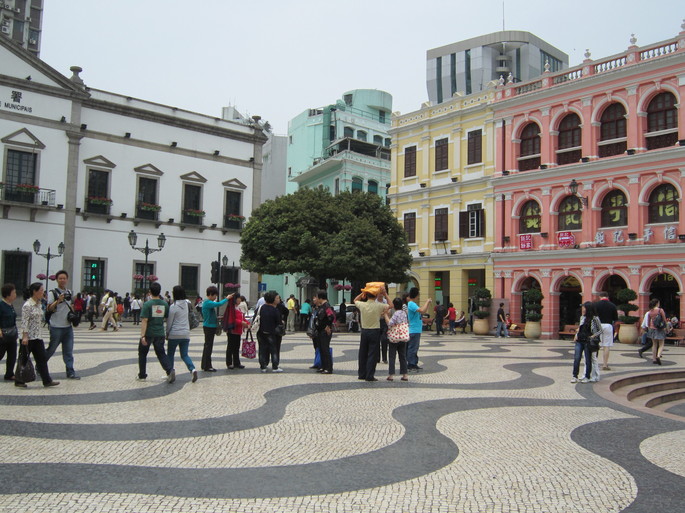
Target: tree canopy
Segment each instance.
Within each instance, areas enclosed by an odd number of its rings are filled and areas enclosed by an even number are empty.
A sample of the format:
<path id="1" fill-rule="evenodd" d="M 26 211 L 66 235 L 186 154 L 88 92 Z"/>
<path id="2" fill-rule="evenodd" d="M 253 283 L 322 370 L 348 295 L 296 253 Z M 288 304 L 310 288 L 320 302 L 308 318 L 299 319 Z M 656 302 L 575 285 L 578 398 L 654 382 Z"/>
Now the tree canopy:
<path id="1" fill-rule="evenodd" d="M 252 213 L 241 234 L 241 267 L 249 271 L 268 274 L 305 273 L 319 279 L 344 279 L 357 282 L 372 281 L 403 282 L 412 261 L 404 230 L 391 211 L 376 194 L 361 192 L 344 192 L 335 196 L 322 188 L 312 189 L 301 189 L 292 194 L 266 201 Z"/>

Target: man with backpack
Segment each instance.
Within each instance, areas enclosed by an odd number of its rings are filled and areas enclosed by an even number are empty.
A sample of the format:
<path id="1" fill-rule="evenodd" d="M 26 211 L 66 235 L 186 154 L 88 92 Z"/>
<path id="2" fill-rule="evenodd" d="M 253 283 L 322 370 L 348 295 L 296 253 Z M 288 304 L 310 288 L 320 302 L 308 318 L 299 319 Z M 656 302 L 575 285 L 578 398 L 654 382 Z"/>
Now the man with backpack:
<path id="1" fill-rule="evenodd" d="M 74 342 L 73 327 L 67 316 L 71 312 L 72 292 L 67 289 L 68 279 L 68 273 L 64 270 L 60 270 L 56 274 L 57 287 L 49 293 L 46 311 L 46 316 L 49 324 L 50 336 L 50 342 L 46 351 L 46 355 L 48 360 L 52 357 L 58 346 L 62 345 L 62 355 L 66 368 L 67 378 L 76 380 L 80 379 L 76 374 L 74 368 L 73 346 Z"/>

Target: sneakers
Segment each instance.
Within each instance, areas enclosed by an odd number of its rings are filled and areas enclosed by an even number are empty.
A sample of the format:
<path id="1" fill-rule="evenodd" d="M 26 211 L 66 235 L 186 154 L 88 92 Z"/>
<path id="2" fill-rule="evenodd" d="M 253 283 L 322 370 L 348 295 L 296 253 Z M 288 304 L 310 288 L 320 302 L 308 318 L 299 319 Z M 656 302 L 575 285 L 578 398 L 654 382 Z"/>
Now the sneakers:
<path id="1" fill-rule="evenodd" d="M 259 370 L 263 373 L 267 373 L 268 371 L 268 369 L 266 368 L 262 368 Z"/>
<path id="2" fill-rule="evenodd" d="M 580 381 L 580 383 L 587 383 L 591 381 L 589 379 L 584 377 Z"/>
<path id="3" fill-rule="evenodd" d="M 197 381 L 198 377 L 198 375 L 197 370 L 193 370 L 192 372 L 191 370 L 192 378 L 191 382 L 194 383 Z"/>
<path id="4" fill-rule="evenodd" d="M 571 379 L 571 383 L 576 383 L 578 382 L 578 378 L 577 377 L 574 377 Z"/>
<path id="5" fill-rule="evenodd" d="M 167 382 L 170 384 L 175 382 L 175 370 L 172 369 L 167 376 Z"/>
<path id="6" fill-rule="evenodd" d="M 276 373 L 282 373 L 283 371 L 283 369 L 279 367 L 280 368 L 273 369 L 273 372 Z"/>

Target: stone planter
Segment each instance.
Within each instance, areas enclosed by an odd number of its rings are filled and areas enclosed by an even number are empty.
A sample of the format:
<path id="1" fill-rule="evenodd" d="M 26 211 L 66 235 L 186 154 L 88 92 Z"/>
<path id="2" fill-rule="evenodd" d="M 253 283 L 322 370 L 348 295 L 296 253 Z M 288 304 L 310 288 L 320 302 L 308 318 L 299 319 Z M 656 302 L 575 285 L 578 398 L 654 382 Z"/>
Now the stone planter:
<path id="1" fill-rule="evenodd" d="M 636 324 L 621 324 L 618 335 L 618 339 L 620 343 L 627 344 L 635 344 L 638 339 L 638 330 Z"/>
<path id="2" fill-rule="evenodd" d="M 541 335 L 541 324 L 538 320 L 537 322 L 526 321 L 525 325 L 524 334 L 525 338 L 530 339 L 539 339 Z"/>
<path id="3" fill-rule="evenodd" d="M 488 335 L 490 331 L 489 321 L 488 318 L 481 319 L 475 318 L 473 322 L 473 333 L 477 335 Z"/>

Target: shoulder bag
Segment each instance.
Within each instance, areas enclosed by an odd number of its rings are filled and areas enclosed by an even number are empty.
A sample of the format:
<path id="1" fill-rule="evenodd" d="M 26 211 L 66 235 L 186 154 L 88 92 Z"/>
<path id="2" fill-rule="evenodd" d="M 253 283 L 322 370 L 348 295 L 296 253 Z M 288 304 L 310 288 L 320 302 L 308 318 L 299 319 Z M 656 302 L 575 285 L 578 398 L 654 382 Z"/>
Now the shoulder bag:
<path id="1" fill-rule="evenodd" d="M 188 311 L 188 315 L 189 327 L 191 330 L 197 328 L 200 324 L 200 323 L 194 311 L 190 302 L 186 300 L 187 304 Z"/>

